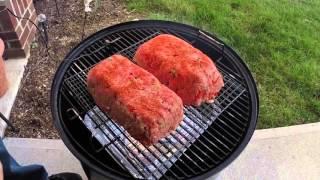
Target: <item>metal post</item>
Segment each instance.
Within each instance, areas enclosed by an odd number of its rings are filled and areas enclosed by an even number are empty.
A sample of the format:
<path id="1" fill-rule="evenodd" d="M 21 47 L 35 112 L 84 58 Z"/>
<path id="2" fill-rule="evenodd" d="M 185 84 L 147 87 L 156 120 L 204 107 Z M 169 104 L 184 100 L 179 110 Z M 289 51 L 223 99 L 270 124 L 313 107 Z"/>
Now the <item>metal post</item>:
<path id="1" fill-rule="evenodd" d="M 55 4 L 58 15 L 59 17 L 60 15 L 60 14 L 58 6 L 57 0 L 55 0 Z"/>
<path id="2" fill-rule="evenodd" d="M 85 35 L 85 29 L 87 18 L 87 12 L 85 12 L 84 15 L 83 24 L 82 31 L 82 35 L 81 40 L 83 40 Z"/>
<path id="3" fill-rule="evenodd" d="M 41 30 L 44 34 L 44 38 L 46 46 L 47 48 L 48 42 L 48 38 L 47 27 L 48 25 L 46 16 L 43 14 L 39 14 L 37 18 L 38 18 L 38 21 L 41 28 Z"/>

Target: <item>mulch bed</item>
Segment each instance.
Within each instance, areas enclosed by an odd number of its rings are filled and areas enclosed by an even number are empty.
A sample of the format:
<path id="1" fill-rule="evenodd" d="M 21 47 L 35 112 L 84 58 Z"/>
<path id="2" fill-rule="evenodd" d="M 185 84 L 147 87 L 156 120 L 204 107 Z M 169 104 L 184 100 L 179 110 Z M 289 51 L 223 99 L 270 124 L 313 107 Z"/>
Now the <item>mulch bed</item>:
<path id="1" fill-rule="evenodd" d="M 19 131 L 13 132 L 8 129 L 5 136 L 14 137 L 43 138 L 59 138 L 58 134 L 53 124 L 50 107 L 50 89 L 53 76 L 60 63 L 68 52 L 81 41 L 82 35 L 84 11 L 83 1 L 73 0 L 58 0 L 60 16 L 58 16 L 54 2 L 50 0 L 48 4 L 44 4 L 45 1 L 36 1 L 35 5 L 37 12 L 46 14 L 49 24 L 48 32 L 49 38 L 49 45 L 48 43 L 50 57 L 47 56 L 44 43 L 39 40 L 39 33 L 36 41 L 31 45 L 30 56 L 26 69 L 23 80 L 10 116 L 10 120 Z M 88 14 L 87 21 L 85 28 L 85 37 L 105 27 L 122 22 L 134 19 L 138 16 L 127 10 L 122 2 L 117 0 L 101 0 L 101 6 L 94 12 Z"/>

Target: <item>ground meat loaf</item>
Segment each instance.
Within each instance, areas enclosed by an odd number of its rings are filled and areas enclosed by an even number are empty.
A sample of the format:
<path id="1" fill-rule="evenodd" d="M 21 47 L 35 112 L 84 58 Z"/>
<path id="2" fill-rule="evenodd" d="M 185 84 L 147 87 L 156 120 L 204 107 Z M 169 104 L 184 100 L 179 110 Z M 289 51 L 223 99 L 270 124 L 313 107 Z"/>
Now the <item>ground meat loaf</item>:
<path id="1" fill-rule="evenodd" d="M 159 80 L 150 73 L 133 63 L 126 58 L 120 55 L 113 55 L 99 63 L 89 71 L 87 79 L 88 90 L 97 105 L 119 124 L 123 126 L 129 133 L 133 137 L 145 145 L 149 145 L 156 142 L 163 137 L 176 128 L 183 118 L 183 106 L 181 98 L 168 88 L 160 83 Z"/>
<path id="2" fill-rule="evenodd" d="M 138 49 L 134 57 L 134 60 L 137 64 L 153 74 L 164 84 L 177 93 L 182 98 L 184 105 L 194 105 L 198 106 L 205 101 L 209 102 L 217 96 L 220 90 L 224 85 L 223 78 L 222 76 L 211 59 L 206 55 L 186 42 L 172 35 L 161 34 L 143 44 Z"/>

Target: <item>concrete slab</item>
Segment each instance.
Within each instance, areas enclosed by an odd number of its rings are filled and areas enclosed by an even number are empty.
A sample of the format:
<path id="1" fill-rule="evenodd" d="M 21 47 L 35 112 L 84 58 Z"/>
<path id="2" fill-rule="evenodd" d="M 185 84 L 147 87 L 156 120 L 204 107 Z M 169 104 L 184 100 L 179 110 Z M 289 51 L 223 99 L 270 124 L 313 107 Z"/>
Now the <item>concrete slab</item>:
<path id="1" fill-rule="evenodd" d="M 9 88 L 6 93 L 5 95 L 0 98 L 0 112 L 2 112 L 3 113 L 5 117 L 9 119 L 10 113 L 16 97 L 19 87 L 21 79 L 22 79 L 26 64 L 27 64 L 27 59 L 29 58 L 22 58 L 20 59 L 14 59 L 6 60 L 5 63 L 5 67 L 7 76 L 9 83 Z M 0 137 L 3 137 L 4 132 L 6 127 L 7 127 L 6 123 L 1 119 L 0 120 Z"/>
<path id="2" fill-rule="evenodd" d="M 217 179 L 238 180 L 238 179 L 255 180 L 267 179 L 292 180 L 316 180 L 320 179 L 320 155 L 319 151 L 320 147 L 320 123 L 309 124 L 287 127 L 270 129 L 258 130 L 254 133 L 252 140 L 240 156 L 229 166 L 220 173 Z"/>
<path id="3" fill-rule="evenodd" d="M 320 175 L 320 122 L 311 124 L 271 129 L 259 130 L 255 131 L 254 135 L 248 146 L 234 162 L 226 168 L 215 178 L 208 178 L 211 180 L 215 179 L 224 180 L 234 180 L 243 179 L 247 180 L 264 179 L 277 179 L 281 180 L 288 179 L 301 179 L 308 180 L 319 179 Z M 77 159 L 73 157 L 64 145 L 61 140 L 32 139 L 6 138 L 4 141 L 10 152 L 21 164 L 30 164 L 37 163 L 45 166 L 50 174 L 67 171 L 75 172 L 80 174 L 85 177 L 84 173 Z"/>
<path id="4" fill-rule="evenodd" d="M 5 138 L 4 143 L 12 156 L 22 165 L 36 164 L 40 164 L 44 166 L 50 175 L 63 172 L 74 172 L 79 174 L 85 179 L 87 179 L 84 172 L 81 167 L 80 163 L 70 152 L 66 147 L 61 140 L 38 139 L 22 138 Z"/>

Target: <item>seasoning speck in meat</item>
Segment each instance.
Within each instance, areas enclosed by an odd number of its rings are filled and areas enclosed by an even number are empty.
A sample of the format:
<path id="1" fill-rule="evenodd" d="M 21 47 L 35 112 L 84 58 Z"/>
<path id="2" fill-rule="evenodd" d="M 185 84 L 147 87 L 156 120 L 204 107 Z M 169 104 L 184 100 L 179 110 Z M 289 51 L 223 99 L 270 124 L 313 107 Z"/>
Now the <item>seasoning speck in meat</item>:
<path id="1" fill-rule="evenodd" d="M 181 98 L 168 88 L 159 82 L 159 80 L 150 73 L 136 65 L 126 58 L 120 55 L 113 55 L 99 63 L 89 71 L 87 79 L 88 90 L 97 105 L 116 122 L 124 127 L 129 133 L 133 137 L 145 145 L 153 144 L 170 133 L 170 131 L 175 130 L 176 128 L 183 118 L 183 106 Z"/>
<path id="2" fill-rule="evenodd" d="M 134 61 L 140 66 L 156 76 L 160 81 L 178 94 L 182 98 L 184 105 L 193 105 L 198 106 L 203 102 L 211 102 L 218 94 L 221 89 L 224 85 L 223 78 L 213 62 L 208 56 L 183 40 L 172 35 L 162 34 L 146 42 L 139 47 L 134 57 Z"/>

